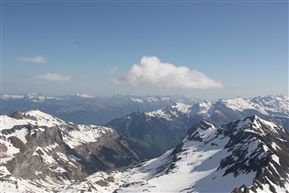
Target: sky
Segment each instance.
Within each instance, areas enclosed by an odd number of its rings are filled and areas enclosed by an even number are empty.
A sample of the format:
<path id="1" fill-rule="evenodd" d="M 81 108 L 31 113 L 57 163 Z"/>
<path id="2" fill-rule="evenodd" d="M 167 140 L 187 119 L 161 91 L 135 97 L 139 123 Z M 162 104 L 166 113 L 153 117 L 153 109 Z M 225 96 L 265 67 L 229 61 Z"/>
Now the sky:
<path id="1" fill-rule="evenodd" d="M 170 0 L 146 1 L 141 0 L 131 1 L 116 0 L 100 1 L 95 0 L 83 1 L 72 1 L 64 0 L 60 1 L 46 0 L 33 1 L 17 0 L 1 0 L 1 93 L 14 94 L 40 93 L 50 96 L 56 96 L 83 93 L 96 96 L 129 95 L 180 95 L 205 99 L 231 98 L 239 96 L 248 97 L 284 94 L 288 94 L 288 0 L 268 1 L 247 1 L 243 0 L 235 1 L 198 1 L 192 0 L 174 1 Z"/>

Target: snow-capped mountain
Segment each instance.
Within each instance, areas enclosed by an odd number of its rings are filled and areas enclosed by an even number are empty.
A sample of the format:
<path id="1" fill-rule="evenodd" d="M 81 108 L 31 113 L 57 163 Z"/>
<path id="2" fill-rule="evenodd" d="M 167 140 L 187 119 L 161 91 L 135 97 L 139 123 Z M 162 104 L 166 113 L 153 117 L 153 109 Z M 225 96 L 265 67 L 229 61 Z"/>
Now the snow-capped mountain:
<path id="1" fill-rule="evenodd" d="M 179 96 L 123 96 L 119 95 L 108 98 L 102 97 L 96 97 L 86 94 L 77 94 L 73 96 L 69 96 L 49 97 L 42 94 L 38 94 L 32 93 L 33 94 L 21 95 L 8 95 L 6 94 L 0 95 L 1 105 L 1 113 L 10 114 L 16 111 L 27 111 L 33 109 L 38 109 L 46 113 L 51 114 L 65 120 L 80 124 L 89 124 L 102 125 L 112 120 L 126 115 L 134 111 L 149 112 L 162 108 L 169 105 L 173 105 L 179 102 L 191 105 L 199 101 L 195 99 L 191 99 Z"/>
<path id="2" fill-rule="evenodd" d="M 289 136 L 287 131 L 280 126 L 262 119 L 257 116 L 252 116 L 244 119 L 236 121 L 217 127 L 208 122 L 202 121 L 190 128 L 181 143 L 158 158 L 151 160 L 123 172 L 115 172 L 107 174 L 97 172 L 82 182 L 75 184 L 71 184 L 60 191 L 79 192 L 84 191 L 89 188 L 94 192 L 112 192 L 116 193 L 137 192 L 246 192 L 289 192 Z"/>
<path id="3" fill-rule="evenodd" d="M 102 126 L 88 125 L 78 125 L 71 122 L 67 122 L 50 115 L 37 110 L 32 110 L 24 113 L 16 112 L 10 117 L 5 115 L 0 115 L 0 158 L 0 170 L 1 188 L 10 192 L 19 191 L 25 191 L 31 188 L 35 191 L 43 191 L 46 189 L 61 187 L 72 181 L 76 181 L 81 180 L 93 173 L 100 170 L 104 171 L 109 169 L 123 167 L 138 162 L 139 159 L 136 153 L 130 149 L 125 139 L 122 137 L 111 128 Z"/>

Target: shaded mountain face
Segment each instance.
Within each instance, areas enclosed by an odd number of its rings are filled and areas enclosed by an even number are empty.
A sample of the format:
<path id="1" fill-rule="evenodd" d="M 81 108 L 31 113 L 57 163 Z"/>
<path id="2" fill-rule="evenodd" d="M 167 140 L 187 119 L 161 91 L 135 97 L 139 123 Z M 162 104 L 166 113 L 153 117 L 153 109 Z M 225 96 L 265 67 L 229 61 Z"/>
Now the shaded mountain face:
<path id="1" fill-rule="evenodd" d="M 252 116 L 242 120 L 236 121 L 217 127 L 207 122 L 202 121 L 190 128 L 180 144 L 160 157 L 149 161 L 121 174 L 127 177 L 126 182 L 119 188 L 114 191 L 115 193 L 128 192 L 277 192 L 289 192 L 289 136 L 287 131 L 280 126 L 264 120 L 256 116 Z"/>
<path id="2" fill-rule="evenodd" d="M 1 113 L 9 115 L 16 111 L 28 111 L 32 109 L 38 109 L 44 112 L 58 117 L 64 120 L 80 124 L 86 124 L 103 125 L 116 118 L 122 117 L 134 111 L 138 111 L 147 112 L 159 109 L 169 105 L 173 105 L 177 102 L 182 102 L 188 104 L 194 104 L 199 100 L 178 96 L 113 96 L 109 98 L 88 96 L 90 95 L 79 94 L 72 96 L 49 97 L 42 94 L 34 94 L 20 95 L 5 95 L 7 94 L 0 95 L 1 107 Z"/>
<path id="3" fill-rule="evenodd" d="M 134 112 L 122 118 L 111 121 L 106 125 L 116 129 L 116 130 L 127 138 L 130 145 L 132 147 L 137 151 L 140 157 L 146 159 L 155 157 L 159 156 L 167 150 L 172 148 L 179 143 L 181 138 L 185 135 L 186 131 L 185 123 L 189 120 L 188 111 L 190 106 L 182 103 L 178 103 L 173 106 L 168 106 L 159 110 L 153 111 L 148 113 L 142 112 Z"/>
<path id="4" fill-rule="evenodd" d="M 82 179 L 95 172 L 124 167 L 130 165 L 139 161 L 137 154 L 129 148 L 127 141 L 112 129 L 108 127 L 89 125 L 78 125 L 71 122 L 66 122 L 50 115 L 37 110 L 34 110 L 23 113 L 19 112 L 14 113 L 12 117 L 1 115 L 0 146 L 0 177 L 3 184 L 8 183 L 12 184 L 12 190 L 18 186 L 17 183 L 22 183 L 18 179 L 31 180 L 31 183 L 42 188 L 61 186 L 69 182 Z"/>

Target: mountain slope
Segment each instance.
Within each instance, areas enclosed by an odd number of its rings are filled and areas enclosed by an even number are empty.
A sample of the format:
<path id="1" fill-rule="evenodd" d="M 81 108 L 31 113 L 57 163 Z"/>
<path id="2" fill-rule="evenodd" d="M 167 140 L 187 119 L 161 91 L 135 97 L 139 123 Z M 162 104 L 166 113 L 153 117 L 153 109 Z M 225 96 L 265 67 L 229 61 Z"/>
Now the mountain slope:
<path id="1" fill-rule="evenodd" d="M 71 182 L 80 180 L 97 171 L 123 167 L 135 163 L 139 160 L 135 152 L 130 149 L 125 139 L 119 135 L 112 129 L 107 127 L 90 125 L 79 125 L 66 122 L 50 115 L 37 110 L 34 110 L 23 113 L 19 112 L 14 113 L 12 117 L 1 115 L 0 148 L 0 177 L 5 189 L 9 186 L 14 187 L 15 191 L 23 191 L 31 186 L 43 188 L 55 188 Z M 23 184 L 22 189 L 18 189 L 18 183 Z"/>
<path id="2" fill-rule="evenodd" d="M 289 191 L 289 166 L 288 162 L 289 156 L 289 137 L 288 132 L 281 127 L 270 122 L 263 120 L 256 116 L 253 116 L 218 127 L 215 127 L 211 124 L 203 121 L 195 125 L 189 130 L 187 135 L 177 147 L 160 157 L 150 161 L 123 174 L 127 177 L 127 181 L 118 189 L 114 191 L 115 193 L 126 192 L 229 192 L 283 192 Z"/>

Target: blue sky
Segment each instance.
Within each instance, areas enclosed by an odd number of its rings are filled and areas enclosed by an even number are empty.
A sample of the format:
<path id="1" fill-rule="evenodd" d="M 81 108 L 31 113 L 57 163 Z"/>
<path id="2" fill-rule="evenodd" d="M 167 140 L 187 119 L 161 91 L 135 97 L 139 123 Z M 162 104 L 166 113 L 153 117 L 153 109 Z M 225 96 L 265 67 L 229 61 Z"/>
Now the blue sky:
<path id="1" fill-rule="evenodd" d="M 50 95 L 61 95 L 83 93 L 98 96 L 110 96 L 116 94 L 124 94 L 137 95 L 174 94 L 207 99 L 227 98 L 239 96 L 248 97 L 273 94 L 288 94 L 288 1 L 237 1 L 233 2 L 225 1 L 185 1 L 181 2 L 163 1 L 139 1 L 135 2 L 123 1 L 112 1 L 108 2 L 94 1 L 81 2 L 77 1 L 47 1 L 1 1 L 2 17 L 2 70 L 1 74 L 2 88 L 2 93 L 18 94 L 35 92 Z"/>

